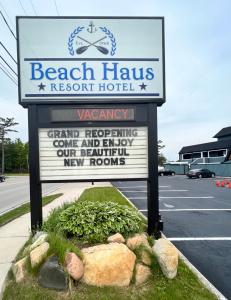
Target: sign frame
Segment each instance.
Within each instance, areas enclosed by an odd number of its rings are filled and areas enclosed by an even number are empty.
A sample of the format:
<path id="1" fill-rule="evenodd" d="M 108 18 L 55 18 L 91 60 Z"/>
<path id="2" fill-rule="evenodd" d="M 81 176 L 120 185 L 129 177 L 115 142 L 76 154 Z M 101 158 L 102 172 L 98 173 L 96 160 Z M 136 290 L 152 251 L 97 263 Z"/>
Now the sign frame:
<path id="1" fill-rule="evenodd" d="M 156 106 L 161 106 L 166 100 L 165 72 L 165 36 L 164 21 L 164 17 L 138 17 L 116 16 L 112 16 L 108 17 L 102 16 L 67 16 L 63 17 L 45 16 L 17 16 L 16 19 L 17 43 L 18 72 L 18 90 L 19 104 L 24 107 L 28 107 L 28 105 L 39 104 L 52 104 L 56 103 L 63 104 L 96 104 L 111 103 L 115 104 L 134 103 L 154 103 L 158 105 Z M 74 99 L 65 99 L 65 100 L 61 97 L 49 99 L 43 98 L 34 99 L 22 100 L 21 85 L 21 74 L 20 55 L 19 34 L 20 36 L 19 27 L 19 19 L 77 19 L 75 20 L 88 19 L 96 20 L 102 19 L 109 20 L 107 19 L 126 20 L 161 20 L 162 26 L 162 86 L 163 88 L 162 93 L 163 97 L 156 98 L 154 95 L 153 98 L 145 98 L 145 96 L 142 98 L 136 96 L 128 95 L 124 98 L 111 94 L 100 99 L 100 97 L 92 99 L 91 97 L 83 96 L 79 96 Z"/>

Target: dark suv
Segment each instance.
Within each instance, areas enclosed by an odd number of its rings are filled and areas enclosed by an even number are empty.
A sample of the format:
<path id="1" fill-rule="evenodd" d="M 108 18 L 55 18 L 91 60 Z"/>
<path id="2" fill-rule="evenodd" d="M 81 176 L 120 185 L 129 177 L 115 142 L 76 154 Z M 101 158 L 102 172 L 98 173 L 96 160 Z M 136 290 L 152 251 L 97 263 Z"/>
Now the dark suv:
<path id="1" fill-rule="evenodd" d="M 211 170 L 205 169 L 192 169 L 194 170 L 190 170 L 186 175 L 187 177 L 192 178 L 212 178 L 210 177 L 214 178 L 215 177 L 215 173 L 210 171 Z"/>
<path id="2" fill-rule="evenodd" d="M 159 170 L 158 173 L 159 176 L 170 176 L 168 175 L 174 176 L 175 174 L 175 172 L 171 170 L 167 169 L 163 169 L 165 170 Z"/>

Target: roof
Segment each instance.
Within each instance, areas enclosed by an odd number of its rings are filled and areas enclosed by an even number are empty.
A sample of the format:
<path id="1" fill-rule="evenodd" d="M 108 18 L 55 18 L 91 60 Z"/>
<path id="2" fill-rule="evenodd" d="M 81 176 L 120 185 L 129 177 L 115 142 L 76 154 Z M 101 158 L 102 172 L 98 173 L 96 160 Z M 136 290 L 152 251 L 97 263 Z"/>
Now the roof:
<path id="1" fill-rule="evenodd" d="M 222 129 L 215 135 L 214 134 L 214 138 L 218 138 L 226 136 L 230 136 L 231 139 L 231 126 L 227 127 L 226 127 Z"/>
<path id="2" fill-rule="evenodd" d="M 206 143 L 194 145 L 188 146 L 183 147 L 180 151 L 179 154 L 196 152 L 207 151 L 213 150 L 224 149 L 230 148 L 231 150 L 231 137 L 230 139 L 217 141 L 215 142 Z"/>

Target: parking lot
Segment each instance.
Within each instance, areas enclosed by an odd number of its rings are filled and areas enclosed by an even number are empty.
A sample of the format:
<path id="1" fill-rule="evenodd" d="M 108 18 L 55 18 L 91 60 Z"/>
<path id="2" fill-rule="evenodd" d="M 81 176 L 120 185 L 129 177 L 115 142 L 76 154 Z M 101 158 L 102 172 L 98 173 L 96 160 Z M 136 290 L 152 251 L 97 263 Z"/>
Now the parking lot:
<path id="1" fill-rule="evenodd" d="M 231 189 L 216 187 L 214 179 L 189 179 L 182 175 L 159 177 L 159 193 L 160 211 L 164 225 L 164 233 L 202 274 L 225 296 L 231 300 L 231 195 Z M 146 181 L 115 182 L 114 184 L 123 194 L 129 198 L 144 215 L 147 215 L 147 194 Z"/>

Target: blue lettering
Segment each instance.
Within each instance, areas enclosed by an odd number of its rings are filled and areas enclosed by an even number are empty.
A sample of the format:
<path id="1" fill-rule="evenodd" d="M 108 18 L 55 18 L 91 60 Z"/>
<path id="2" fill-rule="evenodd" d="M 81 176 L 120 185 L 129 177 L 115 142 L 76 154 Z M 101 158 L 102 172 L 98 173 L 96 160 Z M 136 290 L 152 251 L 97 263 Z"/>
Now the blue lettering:
<path id="1" fill-rule="evenodd" d="M 42 64 L 40 63 L 30 63 L 31 65 L 31 80 L 39 80 L 43 79 L 44 75 L 44 72 L 40 69 L 42 69 Z M 36 75 L 37 73 L 37 77 Z"/>
<path id="2" fill-rule="evenodd" d="M 86 63 L 82 63 L 83 69 L 83 76 L 82 78 L 83 80 L 95 80 L 94 74 L 94 70 L 92 68 L 88 67 L 86 67 Z M 87 72 L 89 73 L 90 71 L 90 78 L 88 79 L 87 76 Z"/>
<path id="3" fill-rule="evenodd" d="M 79 68 L 72 68 L 70 71 L 70 75 L 71 79 L 76 80 L 80 80 L 81 78 L 81 76 L 77 77 L 79 76 L 75 76 L 74 72 L 77 71 L 76 73 L 79 72 L 81 72 Z"/>
<path id="4" fill-rule="evenodd" d="M 56 75 L 57 72 L 55 68 L 49 67 L 51 68 L 47 68 L 45 72 L 45 74 L 46 78 L 50 80 L 54 80 L 57 79 L 57 76 L 54 76 L 53 77 L 50 75 L 55 74 Z"/>
<path id="5" fill-rule="evenodd" d="M 146 79 L 148 80 L 152 80 L 154 77 L 154 70 L 151 68 L 147 68 L 146 72 L 147 71 Z"/>
<path id="6" fill-rule="evenodd" d="M 112 77 L 113 75 L 112 80 L 118 80 L 117 69 L 117 67 L 118 63 L 112 63 L 113 67 L 114 68 L 109 68 L 107 67 L 108 63 L 102 63 L 103 65 L 103 80 L 108 80 L 108 72 L 113 72 L 112 75 Z"/>

